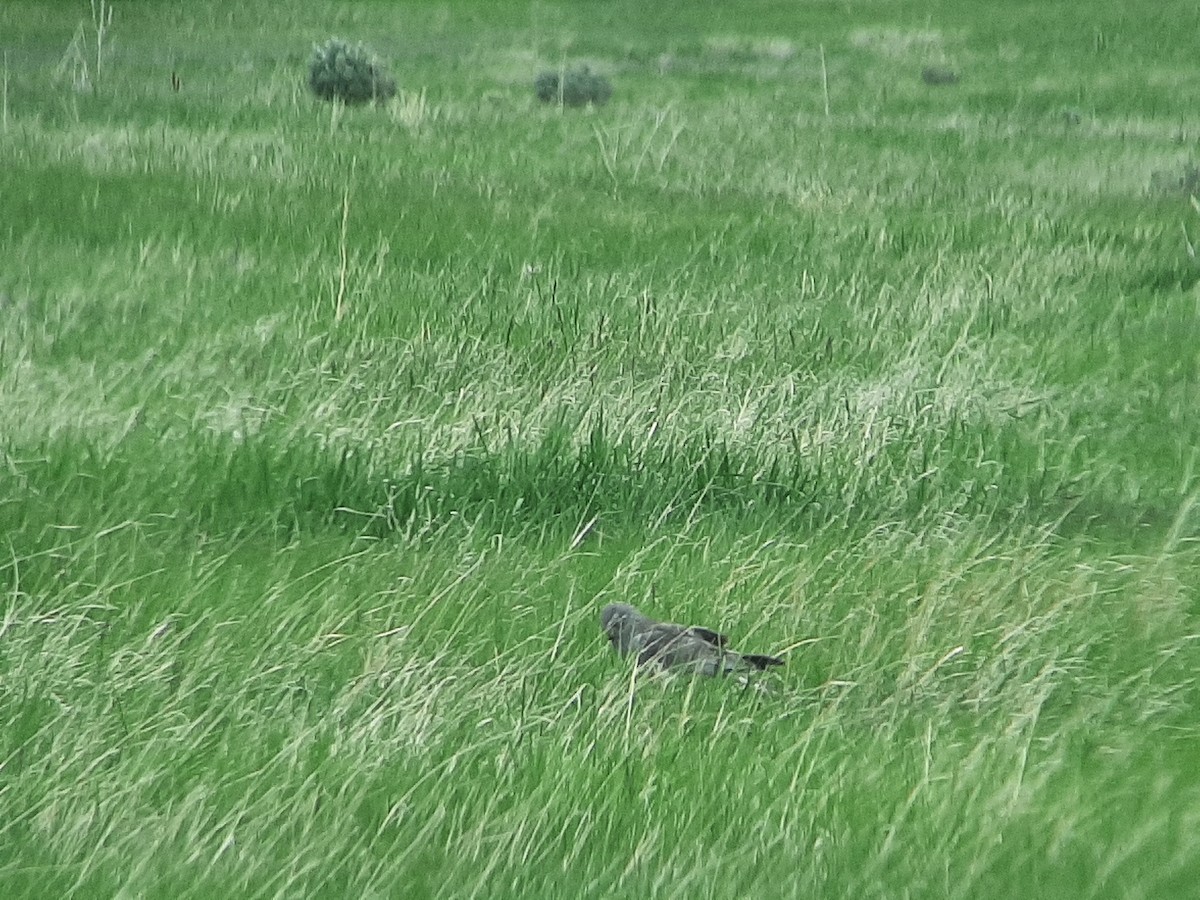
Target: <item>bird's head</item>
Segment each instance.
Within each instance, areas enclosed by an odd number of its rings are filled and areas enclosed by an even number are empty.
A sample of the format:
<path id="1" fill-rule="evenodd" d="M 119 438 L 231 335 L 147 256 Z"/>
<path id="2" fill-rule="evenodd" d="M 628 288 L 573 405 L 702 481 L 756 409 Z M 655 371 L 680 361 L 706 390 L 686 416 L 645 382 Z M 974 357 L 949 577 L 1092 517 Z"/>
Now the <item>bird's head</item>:
<path id="1" fill-rule="evenodd" d="M 634 635 L 638 624 L 644 620 L 642 614 L 634 607 L 628 604 L 620 603 L 606 605 L 601 612 L 600 621 L 602 629 L 621 654 L 629 653 L 633 648 Z"/>

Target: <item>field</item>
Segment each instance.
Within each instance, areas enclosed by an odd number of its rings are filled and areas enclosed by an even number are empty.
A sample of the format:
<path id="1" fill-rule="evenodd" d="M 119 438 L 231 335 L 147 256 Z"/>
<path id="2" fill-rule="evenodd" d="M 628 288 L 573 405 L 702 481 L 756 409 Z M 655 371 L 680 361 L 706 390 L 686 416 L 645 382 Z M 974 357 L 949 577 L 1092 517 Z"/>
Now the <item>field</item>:
<path id="1" fill-rule="evenodd" d="M 389 3 L 114 0 L 111 21 L 86 2 L 7 0 L 0 6 L 0 896 L 25 897 L 1175 898 L 1200 895 L 1200 313 L 1197 4 L 1165 0 L 1145 19 L 1119 0 L 1088 3 L 538 0 Z M 597 613 L 609 601 L 726 631 L 738 647 L 788 657 L 783 672 L 753 685 L 639 673 L 603 640 Z M 400 93 L 388 103 L 349 108 L 317 101 L 304 84 L 311 48 L 333 35 L 370 44 L 393 71 Z M 534 97 L 534 76 L 579 63 L 612 79 L 609 104 L 572 110 Z M 958 73 L 955 84 L 927 84 L 926 66 Z"/>

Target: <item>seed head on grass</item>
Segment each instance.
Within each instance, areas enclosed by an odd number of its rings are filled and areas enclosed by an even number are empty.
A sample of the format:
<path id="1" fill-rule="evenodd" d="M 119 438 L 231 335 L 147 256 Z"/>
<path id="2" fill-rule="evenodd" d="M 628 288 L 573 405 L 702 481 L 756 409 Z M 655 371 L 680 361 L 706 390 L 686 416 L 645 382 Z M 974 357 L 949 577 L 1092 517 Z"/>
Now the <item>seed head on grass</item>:
<path id="1" fill-rule="evenodd" d="M 757 654 L 742 654 L 729 649 L 727 636 L 706 628 L 661 622 L 649 618 L 631 605 L 617 603 L 606 606 L 601 613 L 601 628 L 621 655 L 636 654 L 638 665 L 655 665 L 664 669 L 675 669 L 711 676 L 740 672 L 764 671 L 772 667 L 785 665 L 779 657 Z"/>

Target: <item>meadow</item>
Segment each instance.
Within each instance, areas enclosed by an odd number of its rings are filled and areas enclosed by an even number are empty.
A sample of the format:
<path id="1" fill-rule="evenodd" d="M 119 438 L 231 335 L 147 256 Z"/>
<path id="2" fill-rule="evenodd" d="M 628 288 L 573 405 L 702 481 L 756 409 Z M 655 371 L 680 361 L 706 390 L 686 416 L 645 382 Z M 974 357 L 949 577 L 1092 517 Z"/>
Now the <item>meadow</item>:
<path id="1" fill-rule="evenodd" d="M 8 0 L 0 6 L 0 889 L 2 897 L 528 897 L 1183 898 L 1200 885 L 1200 414 L 1200 229 L 1195 2 L 1163 0 L 1149 16 L 1118 0 L 1089 3 L 539 0 L 272 2 L 114 0 L 110 19 L 85 1 Z M 762 687 L 639 673 L 602 639 L 598 610 L 613 600 L 728 632 L 738 647 L 788 657 Z M 317 101 L 304 85 L 312 45 L 334 35 L 369 44 L 391 68 L 400 92 L 386 104 L 347 108 Z M 578 110 L 537 102 L 534 76 L 580 62 L 612 79 L 611 102 Z M 927 84 L 927 66 L 955 71 L 957 84 Z"/>

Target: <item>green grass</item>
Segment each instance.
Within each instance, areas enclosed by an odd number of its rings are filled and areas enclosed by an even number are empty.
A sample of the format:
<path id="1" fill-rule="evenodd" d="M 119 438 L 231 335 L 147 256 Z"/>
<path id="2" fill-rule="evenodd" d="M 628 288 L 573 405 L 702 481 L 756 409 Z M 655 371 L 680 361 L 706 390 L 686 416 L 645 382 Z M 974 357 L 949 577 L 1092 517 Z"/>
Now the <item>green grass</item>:
<path id="1" fill-rule="evenodd" d="M 1200 880 L 1199 551 L 1200 268 L 1186 253 L 1200 222 L 1180 184 L 1197 161 L 1195 4 L 1172 2 L 1141 19 L 1124 4 L 874 4 L 554 2 L 116 3 L 98 75 L 89 5 L 15 0 L 0 7 L 4 81 L 0 150 L 0 892 L 6 897 L 569 897 L 1182 897 Z M 613 600 L 728 631 L 738 646 L 789 657 L 768 691 L 634 673 L 602 640 L 597 613 Z M 402 93 L 388 106 L 335 111 L 304 93 L 310 45 L 334 35 L 371 44 L 391 66 Z M 580 62 L 613 79 L 614 99 L 600 110 L 556 110 L 533 98 L 536 72 Z M 925 86 L 926 64 L 961 72 L 957 86 Z M 83 20 L 82 57 L 65 55 Z"/>

